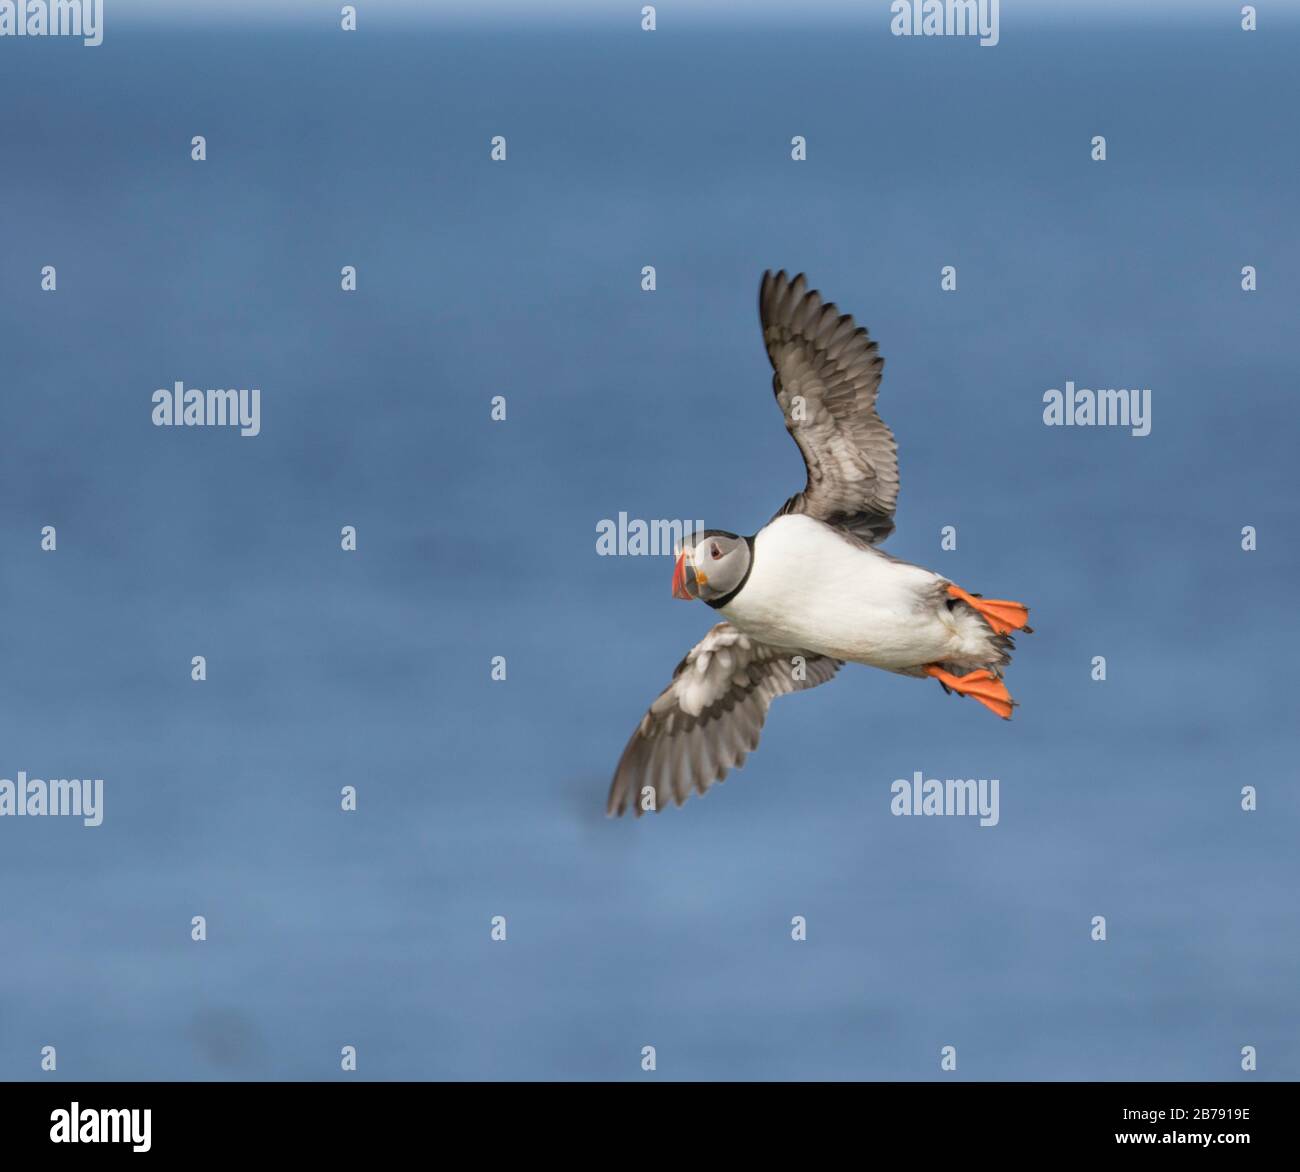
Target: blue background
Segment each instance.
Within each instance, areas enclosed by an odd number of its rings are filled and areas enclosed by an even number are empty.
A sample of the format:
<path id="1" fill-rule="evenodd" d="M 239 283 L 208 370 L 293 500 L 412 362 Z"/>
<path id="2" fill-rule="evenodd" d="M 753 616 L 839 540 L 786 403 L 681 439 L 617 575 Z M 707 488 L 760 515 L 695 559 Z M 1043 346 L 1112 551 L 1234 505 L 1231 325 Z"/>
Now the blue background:
<path id="1" fill-rule="evenodd" d="M 0 1078 L 36 1078 L 45 1044 L 66 1078 L 938 1078 L 940 1046 L 958 1046 L 958 1079 L 1300 1078 L 1295 720 L 1297 121 L 1296 24 L 1242 33 L 1236 16 L 1043 15 L 1004 4 L 1000 45 L 890 36 L 887 11 L 660 14 L 659 32 L 641 33 L 635 5 L 563 16 L 425 19 L 375 6 L 344 36 L 334 11 L 218 25 L 108 16 L 101 48 L 54 40 L 1 42 L 0 434 L 0 776 L 103 776 L 106 821 L 0 818 Z M 752 533 L 803 480 L 772 398 L 754 302 L 764 267 L 797 269 L 874 333 L 887 360 L 880 409 L 900 439 L 903 485 L 893 551 L 985 593 L 1030 602 L 1037 633 L 1022 640 L 1008 682 L 1023 707 L 1009 726 L 924 684 L 860 668 L 774 708 L 760 753 L 708 798 L 638 823 L 603 818 L 606 784 L 629 732 L 712 615 L 669 599 L 670 559 L 595 556 L 602 517 L 687 518 Z M 175 382 L 262 388 L 262 435 L 151 426 L 151 395 Z M 1067 381 L 1153 389 L 1153 434 L 1043 426 L 1042 393 Z M 1001 822 L 890 816 L 890 783 L 914 773 L 1001 779 Z M 1259 1047 L 1259 1074 L 1239 1071 L 1241 1046 Z M 339 812 L 341 786 L 359 787 L 359 812 Z M 358 1074 L 338 1070 L 344 1044 L 359 1047 Z M 359 267 L 359 292 L 339 291 L 342 265 Z M 340 552 L 342 525 L 359 527 L 359 552 Z M 1243 264 L 1259 266 L 1259 292 L 1240 291 Z M 657 1047 L 658 1075 L 641 1073 L 641 1046 Z M 508 163 L 488 160 L 494 134 L 508 137 Z M 1109 161 L 1089 160 L 1092 135 L 1107 135 Z M 1259 812 L 1240 811 L 1244 784 L 1259 787 Z M 38 288 L 44 264 L 58 266 L 58 293 Z M 958 267 L 958 293 L 938 289 L 944 264 Z M 508 942 L 488 938 L 493 915 L 508 916 Z M 794 134 L 808 136 L 808 162 L 789 159 Z M 1109 941 L 1090 941 L 1092 916 L 1107 916 Z"/>

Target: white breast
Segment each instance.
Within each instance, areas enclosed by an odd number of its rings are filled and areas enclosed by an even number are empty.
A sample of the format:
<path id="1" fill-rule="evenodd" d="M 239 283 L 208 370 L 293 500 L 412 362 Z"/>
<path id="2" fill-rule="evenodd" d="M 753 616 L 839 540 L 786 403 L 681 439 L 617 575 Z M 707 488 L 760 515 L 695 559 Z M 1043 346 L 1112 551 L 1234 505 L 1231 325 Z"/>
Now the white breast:
<path id="1" fill-rule="evenodd" d="M 889 669 L 907 668 L 944 659 L 961 639 L 936 587 L 945 580 L 928 570 L 893 560 L 876 551 L 855 545 L 821 522 L 797 513 L 775 519 L 756 536 L 752 572 L 738 595 L 721 613 L 731 622 L 754 637 L 777 646 L 806 650 Z"/>

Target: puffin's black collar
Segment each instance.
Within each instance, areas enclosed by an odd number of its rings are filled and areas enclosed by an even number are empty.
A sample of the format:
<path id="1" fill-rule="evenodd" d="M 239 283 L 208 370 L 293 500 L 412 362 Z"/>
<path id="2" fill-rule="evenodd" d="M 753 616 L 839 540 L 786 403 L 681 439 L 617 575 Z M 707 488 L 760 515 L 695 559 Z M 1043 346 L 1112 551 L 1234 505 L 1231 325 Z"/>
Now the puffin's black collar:
<path id="1" fill-rule="evenodd" d="M 734 589 L 717 600 L 704 600 L 709 607 L 716 609 L 722 608 L 734 600 L 746 583 L 753 569 L 755 557 L 755 540 L 753 536 L 747 536 L 743 539 L 747 542 L 749 553 L 749 560 L 745 574 Z"/>

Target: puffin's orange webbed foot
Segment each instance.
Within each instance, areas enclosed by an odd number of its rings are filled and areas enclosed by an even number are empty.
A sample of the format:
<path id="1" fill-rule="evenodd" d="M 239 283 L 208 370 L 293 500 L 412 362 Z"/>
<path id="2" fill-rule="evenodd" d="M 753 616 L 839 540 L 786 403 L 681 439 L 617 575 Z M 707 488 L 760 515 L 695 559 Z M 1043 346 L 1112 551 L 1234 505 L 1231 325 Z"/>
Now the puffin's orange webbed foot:
<path id="1" fill-rule="evenodd" d="M 1032 628 L 1028 626 L 1028 608 L 1023 604 L 1015 601 L 987 599 L 971 594 L 956 586 L 950 584 L 947 589 L 949 595 L 964 602 L 981 615 L 997 635 L 1008 635 L 1017 630 L 1023 630 L 1027 633 L 1032 633 Z"/>
<path id="2" fill-rule="evenodd" d="M 1004 683 L 988 671 L 981 669 L 970 672 L 963 676 L 956 676 L 935 665 L 925 667 L 926 674 L 939 680 L 944 686 L 961 695 L 970 695 L 1003 719 L 1010 719 L 1015 705 Z"/>

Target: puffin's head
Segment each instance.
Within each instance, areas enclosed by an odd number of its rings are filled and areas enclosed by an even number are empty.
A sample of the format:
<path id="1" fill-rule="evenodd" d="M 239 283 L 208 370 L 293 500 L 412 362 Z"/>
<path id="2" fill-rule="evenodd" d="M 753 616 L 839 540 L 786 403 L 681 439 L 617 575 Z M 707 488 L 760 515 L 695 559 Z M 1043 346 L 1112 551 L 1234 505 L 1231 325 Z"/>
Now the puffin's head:
<path id="1" fill-rule="evenodd" d="M 678 554 L 672 580 L 672 593 L 674 598 L 689 600 L 695 598 L 708 602 L 722 598 L 740 586 L 748 570 L 751 556 L 749 544 L 743 537 L 721 530 L 705 530 L 688 536 Z"/>

